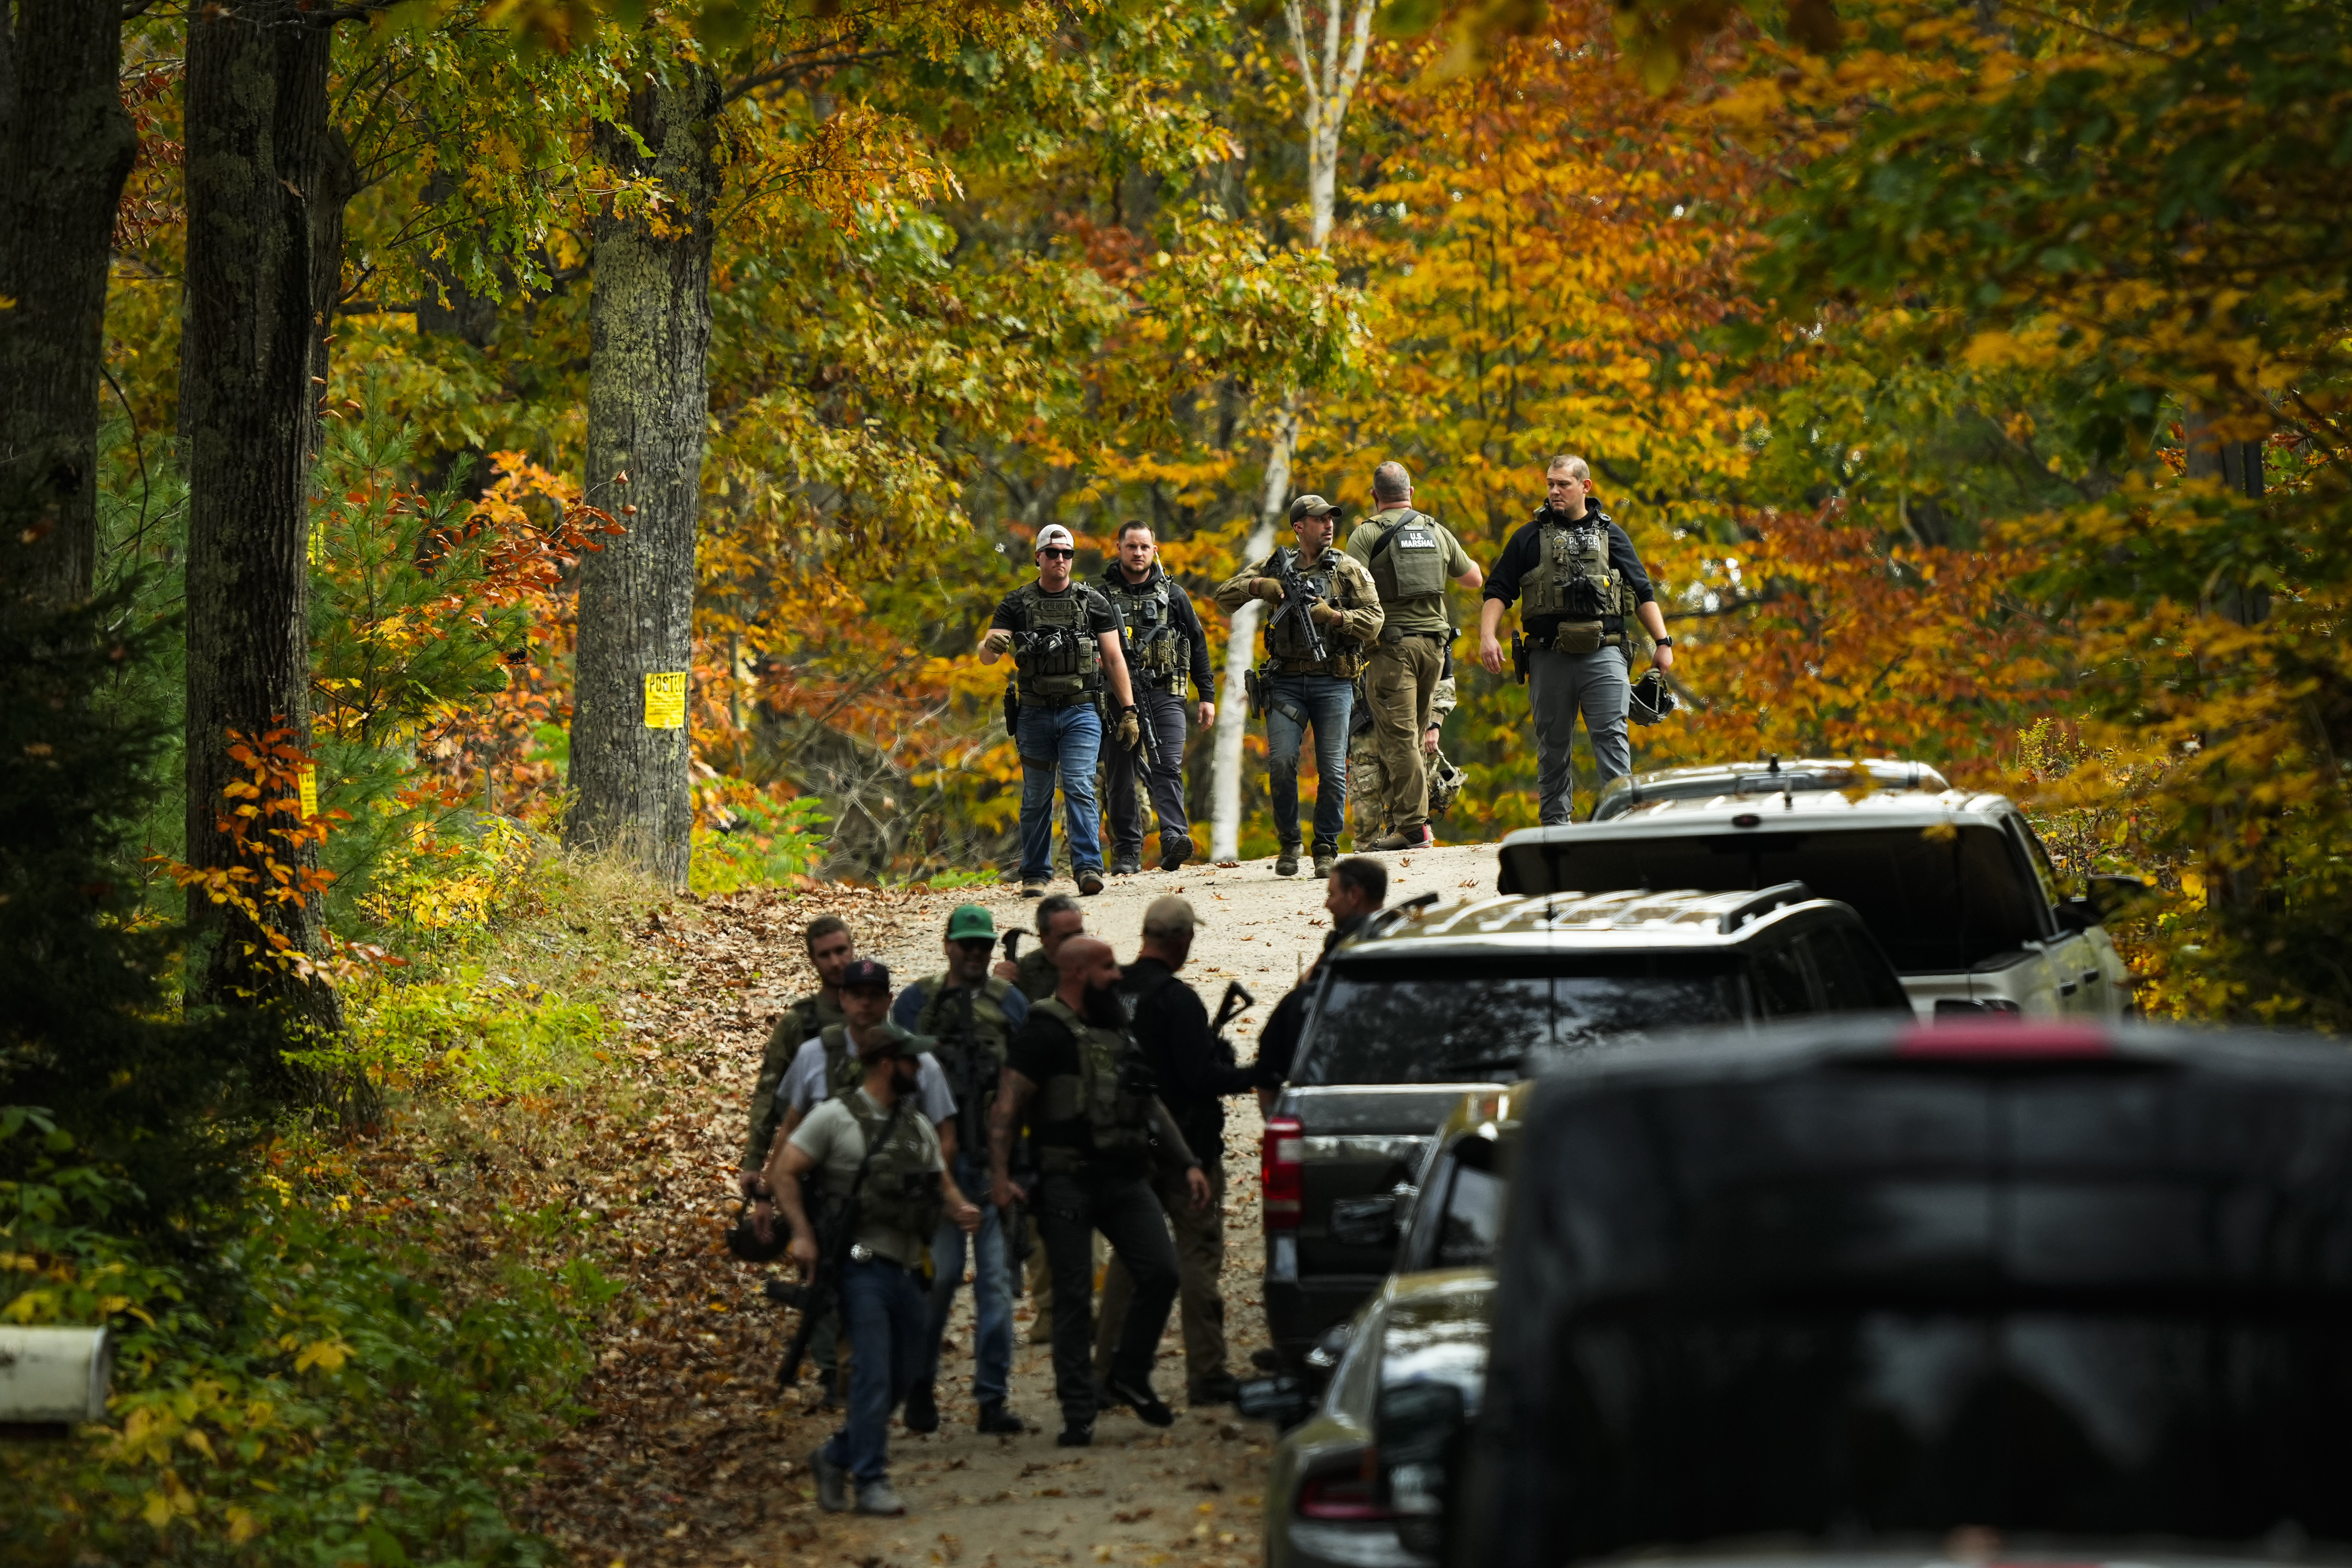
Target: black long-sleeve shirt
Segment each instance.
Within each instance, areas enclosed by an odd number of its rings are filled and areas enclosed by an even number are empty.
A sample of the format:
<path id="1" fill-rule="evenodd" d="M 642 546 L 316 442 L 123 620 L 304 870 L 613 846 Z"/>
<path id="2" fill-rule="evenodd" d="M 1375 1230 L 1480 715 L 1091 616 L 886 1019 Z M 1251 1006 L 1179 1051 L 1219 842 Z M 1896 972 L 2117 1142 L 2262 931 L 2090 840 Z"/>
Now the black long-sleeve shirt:
<path id="1" fill-rule="evenodd" d="M 1126 965 L 1120 987 L 1138 998 L 1132 1028 L 1158 1082 L 1161 1100 L 1193 1151 L 1206 1162 L 1222 1139 L 1223 1121 L 1223 1097 L 1251 1091 L 1261 1082 L 1256 1068 L 1237 1066 L 1230 1047 L 1213 1034 L 1206 1007 L 1196 992 L 1160 959 L 1143 956 Z"/>
<path id="2" fill-rule="evenodd" d="M 1517 601 L 1524 574 L 1541 567 L 1543 560 L 1540 532 L 1550 509 L 1545 508 L 1510 537 L 1485 585 L 1483 598 L 1509 605 Z M 1588 508 L 1588 514 L 1606 526 L 1611 564 L 1633 590 L 1637 605 L 1656 602 L 1647 573 L 1626 532 L 1598 508 Z M 1564 617 L 1523 617 L 1523 629 L 1533 638 L 1549 641 Z M 1557 520 L 1564 524 L 1575 521 L 1563 517 Z M 1604 626 L 1617 617 L 1604 616 Z"/>
<path id="3" fill-rule="evenodd" d="M 1128 584 L 1119 562 L 1114 557 L 1108 564 L 1100 578 L 1107 593 L 1113 585 L 1131 593 L 1150 586 L 1155 578 L 1165 580 L 1169 592 L 1170 623 L 1187 641 L 1186 666 L 1198 700 L 1214 700 L 1214 675 L 1210 658 L 1208 641 L 1188 592 L 1180 582 L 1169 576 L 1155 561 L 1143 584 Z"/>

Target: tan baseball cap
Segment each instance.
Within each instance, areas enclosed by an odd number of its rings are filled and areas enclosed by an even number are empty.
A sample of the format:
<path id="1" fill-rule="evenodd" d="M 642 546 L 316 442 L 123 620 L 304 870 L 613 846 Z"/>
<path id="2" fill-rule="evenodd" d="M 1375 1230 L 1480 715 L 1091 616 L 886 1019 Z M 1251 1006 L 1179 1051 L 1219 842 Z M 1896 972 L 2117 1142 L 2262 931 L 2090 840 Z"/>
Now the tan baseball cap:
<path id="1" fill-rule="evenodd" d="M 1075 550 L 1075 539 L 1069 530 L 1060 524 L 1048 524 L 1038 531 L 1034 549 L 1041 551 L 1050 546 Z"/>
<path id="2" fill-rule="evenodd" d="M 1146 935 L 1173 934 L 1192 931 L 1202 923 L 1188 900 L 1173 895 L 1164 895 L 1148 905 L 1141 927 Z"/>
<path id="3" fill-rule="evenodd" d="M 1337 506 L 1317 494 L 1309 493 L 1296 498 L 1289 508 L 1289 519 L 1294 522 L 1307 517 L 1319 517 L 1338 510 Z"/>

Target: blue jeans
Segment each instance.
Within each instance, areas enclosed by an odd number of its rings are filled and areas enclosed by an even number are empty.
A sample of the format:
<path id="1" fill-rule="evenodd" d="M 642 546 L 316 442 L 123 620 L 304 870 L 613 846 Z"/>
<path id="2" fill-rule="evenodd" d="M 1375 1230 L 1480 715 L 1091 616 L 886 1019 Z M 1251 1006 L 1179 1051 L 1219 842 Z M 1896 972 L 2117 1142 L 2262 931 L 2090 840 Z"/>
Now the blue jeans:
<path id="1" fill-rule="evenodd" d="M 1347 786 L 1346 763 L 1352 700 L 1352 682 L 1337 677 L 1306 674 L 1277 674 L 1271 676 L 1266 722 L 1269 794 L 1277 838 L 1283 845 L 1299 845 L 1297 763 L 1305 730 L 1313 728 L 1319 782 L 1314 818 L 1314 844 L 1335 848 L 1343 825 Z"/>
<path id="2" fill-rule="evenodd" d="M 1019 820 L 1022 856 L 1020 872 L 1023 881 L 1048 881 L 1052 875 L 1052 806 L 1057 770 L 1065 802 L 1065 813 L 1074 875 L 1101 870 L 1100 816 L 1095 795 L 1095 773 L 1103 737 L 1099 714 L 1090 702 L 1079 701 L 1059 709 L 1024 707 L 1019 715 L 1017 740 L 1023 772 L 1023 792 Z"/>
<path id="3" fill-rule="evenodd" d="M 954 1177 L 961 1191 L 981 1194 L 982 1225 L 971 1240 L 976 1326 L 974 1395 L 981 1405 L 1006 1400 L 1013 1350 L 1013 1302 L 1005 1242 L 999 1210 L 984 1198 L 989 1189 L 989 1171 L 960 1154 L 955 1162 Z M 923 1352 L 916 1383 L 936 1383 L 941 1340 L 965 1267 L 967 1237 L 951 1220 L 943 1222 L 930 1245 L 934 1268 Z"/>
<path id="4" fill-rule="evenodd" d="M 918 1275 L 895 1262 L 878 1258 L 869 1261 L 846 1263 L 841 1287 L 842 1312 L 852 1355 L 845 1424 L 829 1438 L 823 1450 L 828 1461 L 842 1466 L 860 1486 L 887 1478 L 888 1423 L 914 1384 L 921 1354 L 925 1316 L 924 1300 Z"/>

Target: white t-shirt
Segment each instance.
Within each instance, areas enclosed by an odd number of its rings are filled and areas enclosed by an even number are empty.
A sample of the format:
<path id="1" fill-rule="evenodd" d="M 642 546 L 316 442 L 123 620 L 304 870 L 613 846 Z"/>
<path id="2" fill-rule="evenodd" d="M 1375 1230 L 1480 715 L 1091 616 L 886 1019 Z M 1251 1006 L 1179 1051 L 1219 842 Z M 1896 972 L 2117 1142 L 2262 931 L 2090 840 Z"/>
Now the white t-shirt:
<path id="1" fill-rule="evenodd" d="M 801 1046 L 776 1089 L 778 1104 L 787 1113 L 797 1110 L 806 1117 L 814 1107 L 832 1099 L 827 1079 L 825 1056 L 821 1037 L 812 1037 Z M 935 1128 L 944 1124 L 954 1116 L 954 1098 L 942 1070 L 930 1052 L 919 1055 L 916 1105 Z"/>

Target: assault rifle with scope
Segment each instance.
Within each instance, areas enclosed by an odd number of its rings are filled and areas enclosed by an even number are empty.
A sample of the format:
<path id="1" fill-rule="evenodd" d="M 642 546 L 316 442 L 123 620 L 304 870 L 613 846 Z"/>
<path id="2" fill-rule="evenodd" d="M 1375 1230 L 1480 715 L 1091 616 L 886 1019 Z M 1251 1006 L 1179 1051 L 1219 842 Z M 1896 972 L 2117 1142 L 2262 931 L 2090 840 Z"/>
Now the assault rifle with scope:
<path id="1" fill-rule="evenodd" d="M 1282 601 L 1268 623 L 1268 636 L 1287 618 L 1297 621 L 1310 661 L 1320 664 L 1330 658 L 1329 648 L 1311 611 L 1324 600 L 1319 589 L 1297 570 L 1296 550 L 1276 550 L 1271 563 L 1274 568 L 1272 574 L 1282 588 Z"/>

